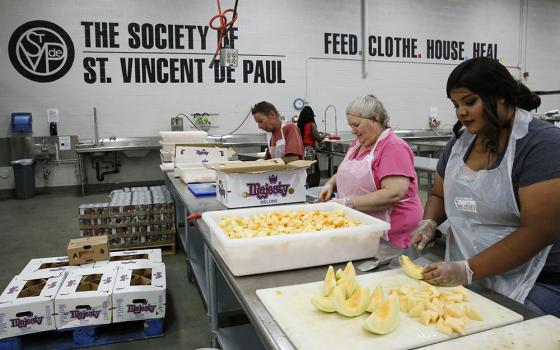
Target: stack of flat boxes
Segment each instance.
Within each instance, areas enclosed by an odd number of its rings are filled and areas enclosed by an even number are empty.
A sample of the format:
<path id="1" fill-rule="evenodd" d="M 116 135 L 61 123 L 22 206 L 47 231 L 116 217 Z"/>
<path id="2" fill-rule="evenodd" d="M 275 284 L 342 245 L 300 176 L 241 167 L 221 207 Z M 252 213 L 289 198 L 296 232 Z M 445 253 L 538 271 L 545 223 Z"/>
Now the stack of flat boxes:
<path id="1" fill-rule="evenodd" d="M 79 212 L 80 235 L 83 237 L 101 235 L 108 235 L 109 245 L 111 250 L 171 245 L 175 244 L 174 209 L 173 199 L 167 189 L 163 185 L 153 187 L 139 187 L 115 191 L 111 195 L 111 203 L 85 204 L 80 205 Z"/>

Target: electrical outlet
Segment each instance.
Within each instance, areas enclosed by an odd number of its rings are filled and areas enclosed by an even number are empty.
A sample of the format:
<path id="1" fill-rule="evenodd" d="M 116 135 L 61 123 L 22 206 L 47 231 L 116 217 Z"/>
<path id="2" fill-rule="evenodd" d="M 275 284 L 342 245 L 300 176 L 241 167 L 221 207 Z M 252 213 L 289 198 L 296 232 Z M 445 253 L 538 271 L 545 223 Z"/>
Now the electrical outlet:
<path id="1" fill-rule="evenodd" d="M 233 49 L 225 47 L 220 49 L 220 66 L 223 67 L 237 67 L 238 65 L 238 53 L 237 49 Z"/>
<path id="2" fill-rule="evenodd" d="M 438 116 L 438 108 L 434 106 L 430 107 L 430 117 L 435 118 L 439 117 Z"/>

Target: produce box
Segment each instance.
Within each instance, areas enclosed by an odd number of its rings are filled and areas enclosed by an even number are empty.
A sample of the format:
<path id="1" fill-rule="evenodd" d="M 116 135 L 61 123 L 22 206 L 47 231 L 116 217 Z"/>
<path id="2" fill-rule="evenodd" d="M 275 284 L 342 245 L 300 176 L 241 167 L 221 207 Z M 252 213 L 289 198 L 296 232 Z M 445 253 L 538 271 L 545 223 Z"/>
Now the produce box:
<path id="1" fill-rule="evenodd" d="M 363 259 L 375 256 L 379 247 L 379 240 L 385 230 L 389 230 L 390 225 L 386 222 L 334 202 L 312 204 L 280 206 L 272 208 L 265 207 L 209 212 L 203 213 L 202 218 L 209 228 L 211 237 L 211 242 L 233 274 L 238 276 L 294 269 Z M 263 237 L 239 238 L 234 239 L 230 238 L 219 225 L 220 220 L 234 215 L 238 217 L 251 217 L 257 214 L 267 214 L 273 212 L 281 212 L 286 210 L 293 211 L 301 210 L 305 212 L 320 211 L 330 212 L 341 211 L 346 215 L 361 222 L 360 226 L 319 231 L 312 231 Z"/>
<path id="2" fill-rule="evenodd" d="M 211 162 L 223 162 L 228 160 L 230 153 L 228 149 L 224 148 L 222 144 L 201 144 L 197 145 L 176 145 L 175 150 L 175 164 L 192 164 L 194 163 L 199 164 Z"/>
<path id="3" fill-rule="evenodd" d="M 39 271 L 60 272 L 60 271 L 64 272 L 71 269 L 76 269 L 81 267 L 79 266 L 70 266 L 67 255 L 62 257 L 51 257 L 47 258 L 31 259 L 20 273 L 20 275 L 24 275 Z"/>
<path id="4" fill-rule="evenodd" d="M 112 296 L 113 304 L 113 322 L 121 322 L 146 319 L 165 318 L 166 298 L 166 282 L 165 265 L 162 263 L 157 263 L 145 260 L 138 260 L 134 266 L 128 265 L 120 265 Z"/>
<path id="5" fill-rule="evenodd" d="M 216 170 L 217 200 L 229 208 L 248 207 L 271 205 L 299 202 L 304 202 L 306 198 L 306 168 L 312 165 L 315 161 L 297 161 L 286 164 L 280 159 L 271 159 L 273 160 L 240 162 L 228 164 L 215 164 L 210 167 Z"/>
<path id="6" fill-rule="evenodd" d="M 112 317 L 112 300 L 111 296 L 118 270 L 118 266 L 109 266 L 101 268 L 75 269 L 70 271 L 67 276 L 55 299 L 56 323 L 58 329 L 78 327 L 92 325 L 107 324 L 111 323 Z"/>
<path id="7" fill-rule="evenodd" d="M 63 282 L 65 274 L 64 271 L 42 271 L 22 275 L 15 276 L 0 297 L 0 339 L 38 332 L 56 329 L 54 310 L 54 298 Z"/>
<path id="8" fill-rule="evenodd" d="M 123 265 L 130 266 L 130 268 L 134 268 L 135 265 L 147 262 L 160 263 L 162 262 L 162 258 L 161 249 L 139 249 L 141 250 L 118 251 L 114 252 L 110 252 L 109 260 L 99 261 L 95 262 L 95 267 L 101 267 L 109 265 L 114 266 L 118 266 Z"/>
<path id="9" fill-rule="evenodd" d="M 89 263 L 94 261 L 107 260 L 109 256 L 108 239 L 106 235 L 95 236 L 79 238 L 70 240 L 67 250 L 70 265 L 79 265 Z"/>

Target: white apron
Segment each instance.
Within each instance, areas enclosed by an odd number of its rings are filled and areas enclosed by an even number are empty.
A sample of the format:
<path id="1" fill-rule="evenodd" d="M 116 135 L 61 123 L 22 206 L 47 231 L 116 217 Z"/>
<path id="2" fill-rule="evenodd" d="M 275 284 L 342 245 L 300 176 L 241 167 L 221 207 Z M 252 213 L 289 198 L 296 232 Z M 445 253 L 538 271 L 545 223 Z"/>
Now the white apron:
<path id="1" fill-rule="evenodd" d="M 445 172 L 444 187 L 444 197 L 445 209 L 450 226 L 447 235 L 447 246 L 445 258 L 447 261 L 466 260 L 498 242 L 520 226 L 520 213 L 515 197 L 511 177 L 517 140 L 525 136 L 528 131 L 528 125 L 532 118 L 528 111 L 517 109 L 512 130 L 504 156 L 497 168 L 489 170 L 472 171 L 463 161 L 465 155 L 474 139 L 475 135 L 465 133 L 457 140 L 452 149 Z M 506 272 L 480 280 L 483 285 L 518 302 L 523 303 L 544 265 L 550 248 L 549 245 L 524 264 Z"/>
<path id="2" fill-rule="evenodd" d="M 285 139 L 283 131 L 283 126 L 281 126 L 281 139 L 277 140 L 275 146 L 271 146 L 272 133 L 268 132 L 267 135 L 267 141 L 269 152 L 271 159 L 277 158 L 281 158 L 285 156 Z"/>
<path id="3" fill-rule="evenodd" d="M 386 129 L 381 134 L 372 148 L 366 156 L 360 160 L 350 158 L 361 146 L 358 141 L 353 147 L 349 149 L 338 169 L 336 176 L 336 184 L 338 196 L 342 198 L 357 195 L 362 195 L 377 191 L 372 166 L 374 160 L 377 146 L 379 141 L 389 136 L 391 129 Z M 391 209 L 371 212 L 363 212 L 365 213 L 390 223 L 390 215 Z M 384 231 L 383 239 L 388 240 L 388 231 Z"/>

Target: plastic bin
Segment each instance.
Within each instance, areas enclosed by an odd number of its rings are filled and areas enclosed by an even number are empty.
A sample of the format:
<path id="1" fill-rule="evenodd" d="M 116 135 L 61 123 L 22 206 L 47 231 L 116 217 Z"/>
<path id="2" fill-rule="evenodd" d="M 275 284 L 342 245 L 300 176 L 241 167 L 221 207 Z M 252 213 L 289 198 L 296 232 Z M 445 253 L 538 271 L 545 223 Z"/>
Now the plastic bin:
<path id="1" fill-rule="evenodd" d="M 27 199 L 33 197 L 35 193 L 35 184 L 34 165 L 32 159 L 19 159 L 21 160 L 12 161 L 11 164 L 13 169 L 15 182 L 16 198 L 19 199 Z"/>

